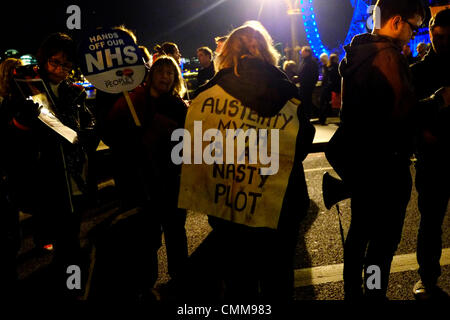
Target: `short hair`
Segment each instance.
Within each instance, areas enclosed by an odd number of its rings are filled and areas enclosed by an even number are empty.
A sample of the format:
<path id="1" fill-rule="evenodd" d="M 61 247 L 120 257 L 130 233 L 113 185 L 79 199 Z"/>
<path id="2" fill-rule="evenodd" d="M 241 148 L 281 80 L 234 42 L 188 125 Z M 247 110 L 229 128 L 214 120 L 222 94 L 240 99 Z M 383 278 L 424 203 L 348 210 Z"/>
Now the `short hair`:
<path id="1" fill-rule="evenodd" d="M 210 59 L 212 59 L 213 54 L 212 50 L 208 47 L 204 46 L 205 47 L 201 47 L 197 49 L 197 52 L 201 51 L 202 52 L 206 55 L 209 56 Z"/>
<path id="2" fill-rule="evenodd" d="M 239 76 L 237 69 L 238 63 L 242 56 L 247 56 L 257 58 L 274 66 L 277 66 L 280 55 L 273 46 L 273 41 L 270 35 L 261 23 L 257 21 L 248 21 L 241 26 L 233 30 L 228 36 L 221 53 L 216 58 L 215 64 L 216 72 L 226 68 L 234 68 L 234 73 Z"/>
<path id="3" fill-rule="evenodd" d="M 339 62 L 339 56 L 337 54 L 333 53 L 334 54 L 330 54 L 328 64 L 329 67 L 330 65 L 331 67 L 332 63 L 338 64 Z"/>
<path id="4" fill-rule="evenodd" d="M 164 66 L 168 66 L 173 68 L 175 75 L 174 79 L 174 83 L 169 92 L 173 95 L 177 95 L 183 97 L 186 91 L 183 80 L 180 67 L 179 66 L 173 57 L 166 55 L 162 55 L 155 60 L 150 68 L 148 78 L 148 83 L 151 87 L 151 84 L 155 70 Z"/>
<path id="5" fill-rule="evenodd" d="M 311 54 L 312 54 L 312 50 L 311 47 L 307 46 L 303 46 L 301 49 L 302 52 L 303 50 L 310 53 Z"/>
<path id="6" fill-rule="evenodd" d="M 163 54 L 168 55 L 173 55 L 178 51 L 178 47 L 175 43 L 171 42 L 164 42 L 163 44 L 154 46 L 154 49 L 158 54 L 163 55 Z"/>
<path id="7" fill-rule="evenodd" d="M 418 50 L 424 48 L 426 49 L 427 48 L 427 44 L 425 42 L 421 42 L 417 45 L 416 49 Z"/>
<path id="8" fill-rule="evenodd" d="M 283 71 L 287 72 L 288 71 L 294 71 L 297 65 L 295 61 L 291 60 L 286 60 L 283 64 L 283 68 L 282 66 Z"/>
<path id="9" fill-rule="evenodd" d="M 74 42 L 70 36 L 64 33 L 58 32 L 59 33 L 54 33 L 48 36 L 41 45 L 37 53 L 37 60 L 40 68 L 44 70 L 46 69 L 44 67 L 48 60 L 50 58 L 59 52 L 63 52 L 66 56 L 66 59 L 71 62 L 75 62 L 76 52 L 76 46 Z"/>
<path id="10" fill-rule="evenodd" d="M 437 13 L 435 16 L 430 19 L 429 25 L 429 29 L 432 31 L 434 28 L 435 27 L 449 27 L 450 25 L 450 9 L 446 9 Z"/>
<path id="11" fill-rule="evenodd" d="M 218 42 L 225 42 L 227 40 L 228 36 L 217 36 L 219 37 L 215 37 L 215 41 L 217 45 Z"/>
<path id="12" fill-rule="evenodd" d="M 424 20 L 426 16 L 426 12 L 424 4 L 421 0 L 378 0 L 375 6 L 379 8 L 379 10 L 375 10 L 375 17 L 379 11 L 381 16 L 380 18 L 381 26 L 382 27 L 393 17 L 399 14 L 402 18 L 407 19 L 413 18 L 417 14 Z M 378 20 L 378 16 L 373 19 Z"/>

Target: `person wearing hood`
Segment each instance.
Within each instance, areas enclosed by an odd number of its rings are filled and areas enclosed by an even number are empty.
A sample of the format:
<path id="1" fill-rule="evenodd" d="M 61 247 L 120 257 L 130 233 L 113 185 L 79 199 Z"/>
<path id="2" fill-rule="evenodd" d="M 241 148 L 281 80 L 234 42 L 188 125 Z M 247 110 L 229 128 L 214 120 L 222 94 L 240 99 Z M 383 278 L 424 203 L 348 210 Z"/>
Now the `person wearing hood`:
<path id="1" fill-rule="evenodd" d="M 180 295 L 181 299 L 195 300 L 204 302 L 221 300 L 252 301 L 262 298 L 270 300 L 290 300 L 293 296 L 293 262 L 300 222 L 305 215 L 309 206 L 309 200 L 302 162 L 310 150 L 315 130 L 309 122 L 299 101 L 297 88 L 277 66 L 279 55 L 272 45 L 272 39 L 260 22 L 250 21 L 230 33 L 221 53 L 215 60 L 216 74 L 202 89 L 190 105 L 184 130 L 191 130 L 195 123 L 202 121 L 203 127 L 207 126 L 223 134 L 234 128 L 241 128 L 249 134 L 251 129 L 263 129 L 279 128 L 280 156 L 278 172 L 262 177 L 257 165 L 226 163 L 216 160 L 210 164 L 183 164 L 179 202 L 182 207 L 208 214 L 208 218 L 212 231 L 190 258 L 190 263 L 179 287 L 188 290 Z M 278 180 L 275 190 L 269 187 Z M 221 283 L 225 285 L 225 291 L 220 291 Z M 280 205 L 275 209 L 271 209 L 275 202 Z M 282 141 L 290 145 L 283 148 Z M 224 195 L 227 187 L 229 196 Z"/>
<path id="2" fill-rule="evenodd" d="M 450 179 L 450 171 L 447 164 L 450 154 L 450 132 L 448 124 L 450 120 L 450 111 L 448 108 L 438 113 L 436 117 L 427 122 L 421 121 L 418 138 L 415 185 L 418 192 L 418 204 L 421 215 L 417 246 L 417 258 L 419 265 L 419 271 L 420 279 L 414 287 L 414 293 L 417 299 L 439 298 L 441 291 L 437 285 L 437 281 L 441 273 L 440 260 L 442 249 L 442 226 L 449 200 L 450 190 L 448 183 Z M 444 86 L 450 87 L 450 8 L 440 12 L 430 20 L 430 36 L 432 47 L 426 56 L 419 62 L 411 66 L 416 92 L 419 99 L 426 99 Z M 448 99 L 444 104 L 449 105 Z"/>
<path id="3" fill-rule="evenodd" d="M 327 157 L 351 193 L 351 222 L 344 247 L 344 281 L 345 299 L 357 300 L 363 298 L 386 299 L 391 263 L 401 237 L 403 224 L 412 186 L 410 171 L 410 157 L 412 153 L 412 123 L 413 110 L 416 102 L 407 61 L 401 52 L 403 47 L 417 32 L 425 16 L 425 10 L 420 0 L 378 0 L 374 21 L 380 21 L 382 25 L 375 25 L 372 33 L 356 35 L 350 44 L 345 47 L 346 55 L 340 65 L 340 73 L 343 78 L 342 93 L 341 126 L 330 141 Z M 335 152 L 334 157 L 330 152 L 333 143 Z M 364 271 L 364 284 L 362 276 Z M 365 172 L 370 168 L 370 173 Z"/>

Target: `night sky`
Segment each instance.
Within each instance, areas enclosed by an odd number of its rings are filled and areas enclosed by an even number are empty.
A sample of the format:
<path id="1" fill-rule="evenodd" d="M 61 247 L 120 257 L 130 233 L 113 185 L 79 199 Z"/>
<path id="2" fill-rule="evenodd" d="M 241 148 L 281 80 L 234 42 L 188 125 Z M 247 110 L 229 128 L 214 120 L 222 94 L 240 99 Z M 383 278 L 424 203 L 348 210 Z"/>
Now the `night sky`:
<path id="1" fill-rule="evenodd" d="M 72 1 L 12 2 L 2 3 L 1 36 L 1 53 L 10 48 L 18 49 L 22 54 L 29 53 L 34 54 L 42 41 L 49 33 L 59 31 L 68 33 L 77 41 L 83 38 L 85 32 L 97 27 L 108 27 L 124 24 L 136 33 L 139 45 L 145 45 L 151 51 L 156 44 L 168 41 L 177 43 L 183 56 L 188 57 L 195 56 L 197 47 L 206 46 L 215 49 L 214 37 L 226 34 L 234 28 L 242 25 L 245 21 L 257 19 L 263 1 L 264 6 L 260 16 L 260 20 L 272 36 L 275 42 L 290 43 L 290 24 L 284 0 L 173 0 L 145 1 L 125 0 L 121 1 L 73 0 Z M 314 2 L 320 33 L 325 44 L 332 49 L 344 40 L 352 17 L 352 8 L 349 0 L 315 0 Z M 81 9 L 81 30 L 67 30 L 66 21 L 69 16 L 65 11 L 70 4 L 78 4 Z M 299 42 L 303 45 L 307 44 L 299 16 Z M 206 9 L 212 7 L 211 11 Z"/>

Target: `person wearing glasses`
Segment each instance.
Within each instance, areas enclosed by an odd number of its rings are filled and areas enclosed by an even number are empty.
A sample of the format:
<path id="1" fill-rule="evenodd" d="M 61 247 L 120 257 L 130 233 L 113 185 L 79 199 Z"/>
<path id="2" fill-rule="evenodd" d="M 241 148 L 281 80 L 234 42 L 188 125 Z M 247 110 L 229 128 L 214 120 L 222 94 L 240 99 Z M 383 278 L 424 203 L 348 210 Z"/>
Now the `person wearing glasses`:
<path id="1" fill-rule="evenodd" d="M 341 177 L 351 193 L 351 222 L 344 247 L 344 281 L 345 299 L 352 300 L 366 299 L 385 300 L 392 260 L 401 238 L 403 223 L 412 188 L 410 169 L 410 160 L 413 131 L 410 119 L 415 105 L 415 100 L 407 60 L 402 54 L 402 47 L 412 39 L 425 18 L 425 8 L 420 0 L 377 0 L 376 21 L 380 21 L 380 26 L 374 26 L 373 32 L 355 36 L 350 44 L 345 47 L 346 55 L 340 65 L 340 73 L 343 78 L 342 93 L 341 126 L 328 145 L 327 158 Z"/>
<path id="2" fill-rule="evenodd" d="M 25 197 L 32 217 L 36 247 L 41 250 L 54 250 L 54 282 L 49 279 L 49 289 L 60 297 L 81 294 L 78 290 L 69 291 L 66 285 L 67 277 L 67 267 L 71 265 L 81 265 L 80 256 L 80 214 L 81 204 L 87 197 L 87 156 L 95 151 L 98 143 L 95 132 L 95 119 L 86 104 L 86 94 L 83 87 L 75 85 L 68 77 L 74 67 L 76 47 L 74 41 L 67 35 L 59 32 L 50 35 L 42 44 L 37 53 L 38 69 L 36 77 L 40 77 L 46 85 L 51 102 L 47 109 L 65 126 L 76 132 L 77 136 L 72 143 L 43 123 L 38 117 L 42 109 L 35 103 L 15 104 L 12 108 L 13 113 L 9 135 L 17 148 L 10 151 L 16 162 L 12 177 L 14 184 L 30 191 Z M 53 288 L 53 282 L 57 286 Z"/>

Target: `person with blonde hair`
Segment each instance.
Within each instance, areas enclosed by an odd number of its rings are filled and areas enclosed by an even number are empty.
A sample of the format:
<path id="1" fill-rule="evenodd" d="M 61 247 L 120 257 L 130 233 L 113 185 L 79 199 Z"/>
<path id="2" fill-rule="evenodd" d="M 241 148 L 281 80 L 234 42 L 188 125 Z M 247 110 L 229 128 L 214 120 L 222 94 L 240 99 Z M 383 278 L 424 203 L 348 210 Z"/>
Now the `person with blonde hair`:
<path id="1" fill-rule="evenodd" d="M 0 266 L 0 281 L 8 294 L 9 298 L 14 299 L 18 297 L 18 286 L 17 255 L 21 246 L 19 215 L 19 209 L 15 200 L 12 187 L 9 181 L 10 175 L 9 169 L 10 165 L 10 154 L 13 149 L 13 143 L 9 137 L 7 129 L 11 111 L 10 106 L 13 95 L 13 76 L 15 68 L 22 64 L 21 60 L 14 58 L 8 58 L 0 63 L 0 142 L 2 149 L 8 151 L 3 153 L 0 159 L 0 210 L 1 214 L 0 219 L 0 249 L 3 253 L 2 262 Z"/>
<path id="2" fill-rule="evenodd" d="M 176 208 L 181 166 L 173 164 L 170 160 L 171 150 L 174 144 L 171 140 L 171 133 L 178 128 L 183 128 L 187 107 L 181 97 L 185 91 L 180 69 L 174 58 L 164 55 L 158 57 L 153 63 L 149 71 L 148 81 L 130 92 L 130 97 L 142 126 L 136 127 L 124 96 L 120 98 L 109 113 L 106 123 L 108 141 L 117 154 L 117 166 L 123 168 L 127 178 L 123 180 L 123 187 L 127 189 L 128 206 L 141 208 L 135 219 L 133 239 L 138 239 L 132 246 L 142 248 L 136 251 L 132 261 L 124 261 L 125 274 L 134 274 L 128 278 L 128 283 L 134 285 L 147 295 L 157 279 L 157 251 L 161 244 L 161 228 L 164 233 L 168 262 L 168 272 L 172 279 L 176 277 L 186 262 L 188 256 L 186 232 L 185 233 L 186 210 Z"/>
<path id="3" fill-rule="evenodd" d="M 23 62 L 19 59 L 13 58 L 8 58 L 0 63 L 0 102 L 11 95 L 12 87 L 14 85 L 13 80 L 13 73 L 16 67 L 21 66 Z"/>
<path id="4" fill-rule="evenodd" d="M 259 184 L 250 188 L 262 191 L 257 200 L 241 202 L 238 206 L 236 200 L 256 180 L 252 179 L 244 183 L 241 178 L 241 167 L 236 165 L 238 171 L 220 178 L 221 183 L 230 186 L 230 198 L 235 206 L 216 193 L 217 181 L 211 174 L 221 164 L 183 164 L 180 189 L 179 206 L 208 214 L 208 220 L 213 230 L 191 257 L 178 288 L 182 288 L 180 294 L 182 299 L 201 301 L 219 301 L 223 298 L 238 301 L 245 301 L 261 299 L 289 301 L 293 296 L 293 262 L 300 222 L 307 212 L 309 200 L 302 163 L 310 148 L 314 134 L 314 127 L 307 121 L 297 96 L 297 88 L 277 66 L 280 55 L 274 48 L 271 36 L 259 22 L 250 21 L 232 31 L 215 61 L 216 76 L 205 84 L 190 105 L 185 124 L 185 130 L 191 130 L 195 122 L 202 121 L 204 130 L 208 127 L 220 130 L 225 134 L 224 122 L 245 129 L 254 128 L 258 130 L 277 128 L 290 147 L 280 147 L 280 170 L 267 178 L 271 183 L 278 181 L 276 190 Z M 272 205 L 278 209 L 268 210 L 262 202 Z M 227 170 L 235 167 L 231 164 L 227 164 Z M 186 171 L 193 175 L 187 177 Z M 289 119 L 288 123 L 280 118 Z M 203 192 L 198 190 L 212 190 Z"/>

